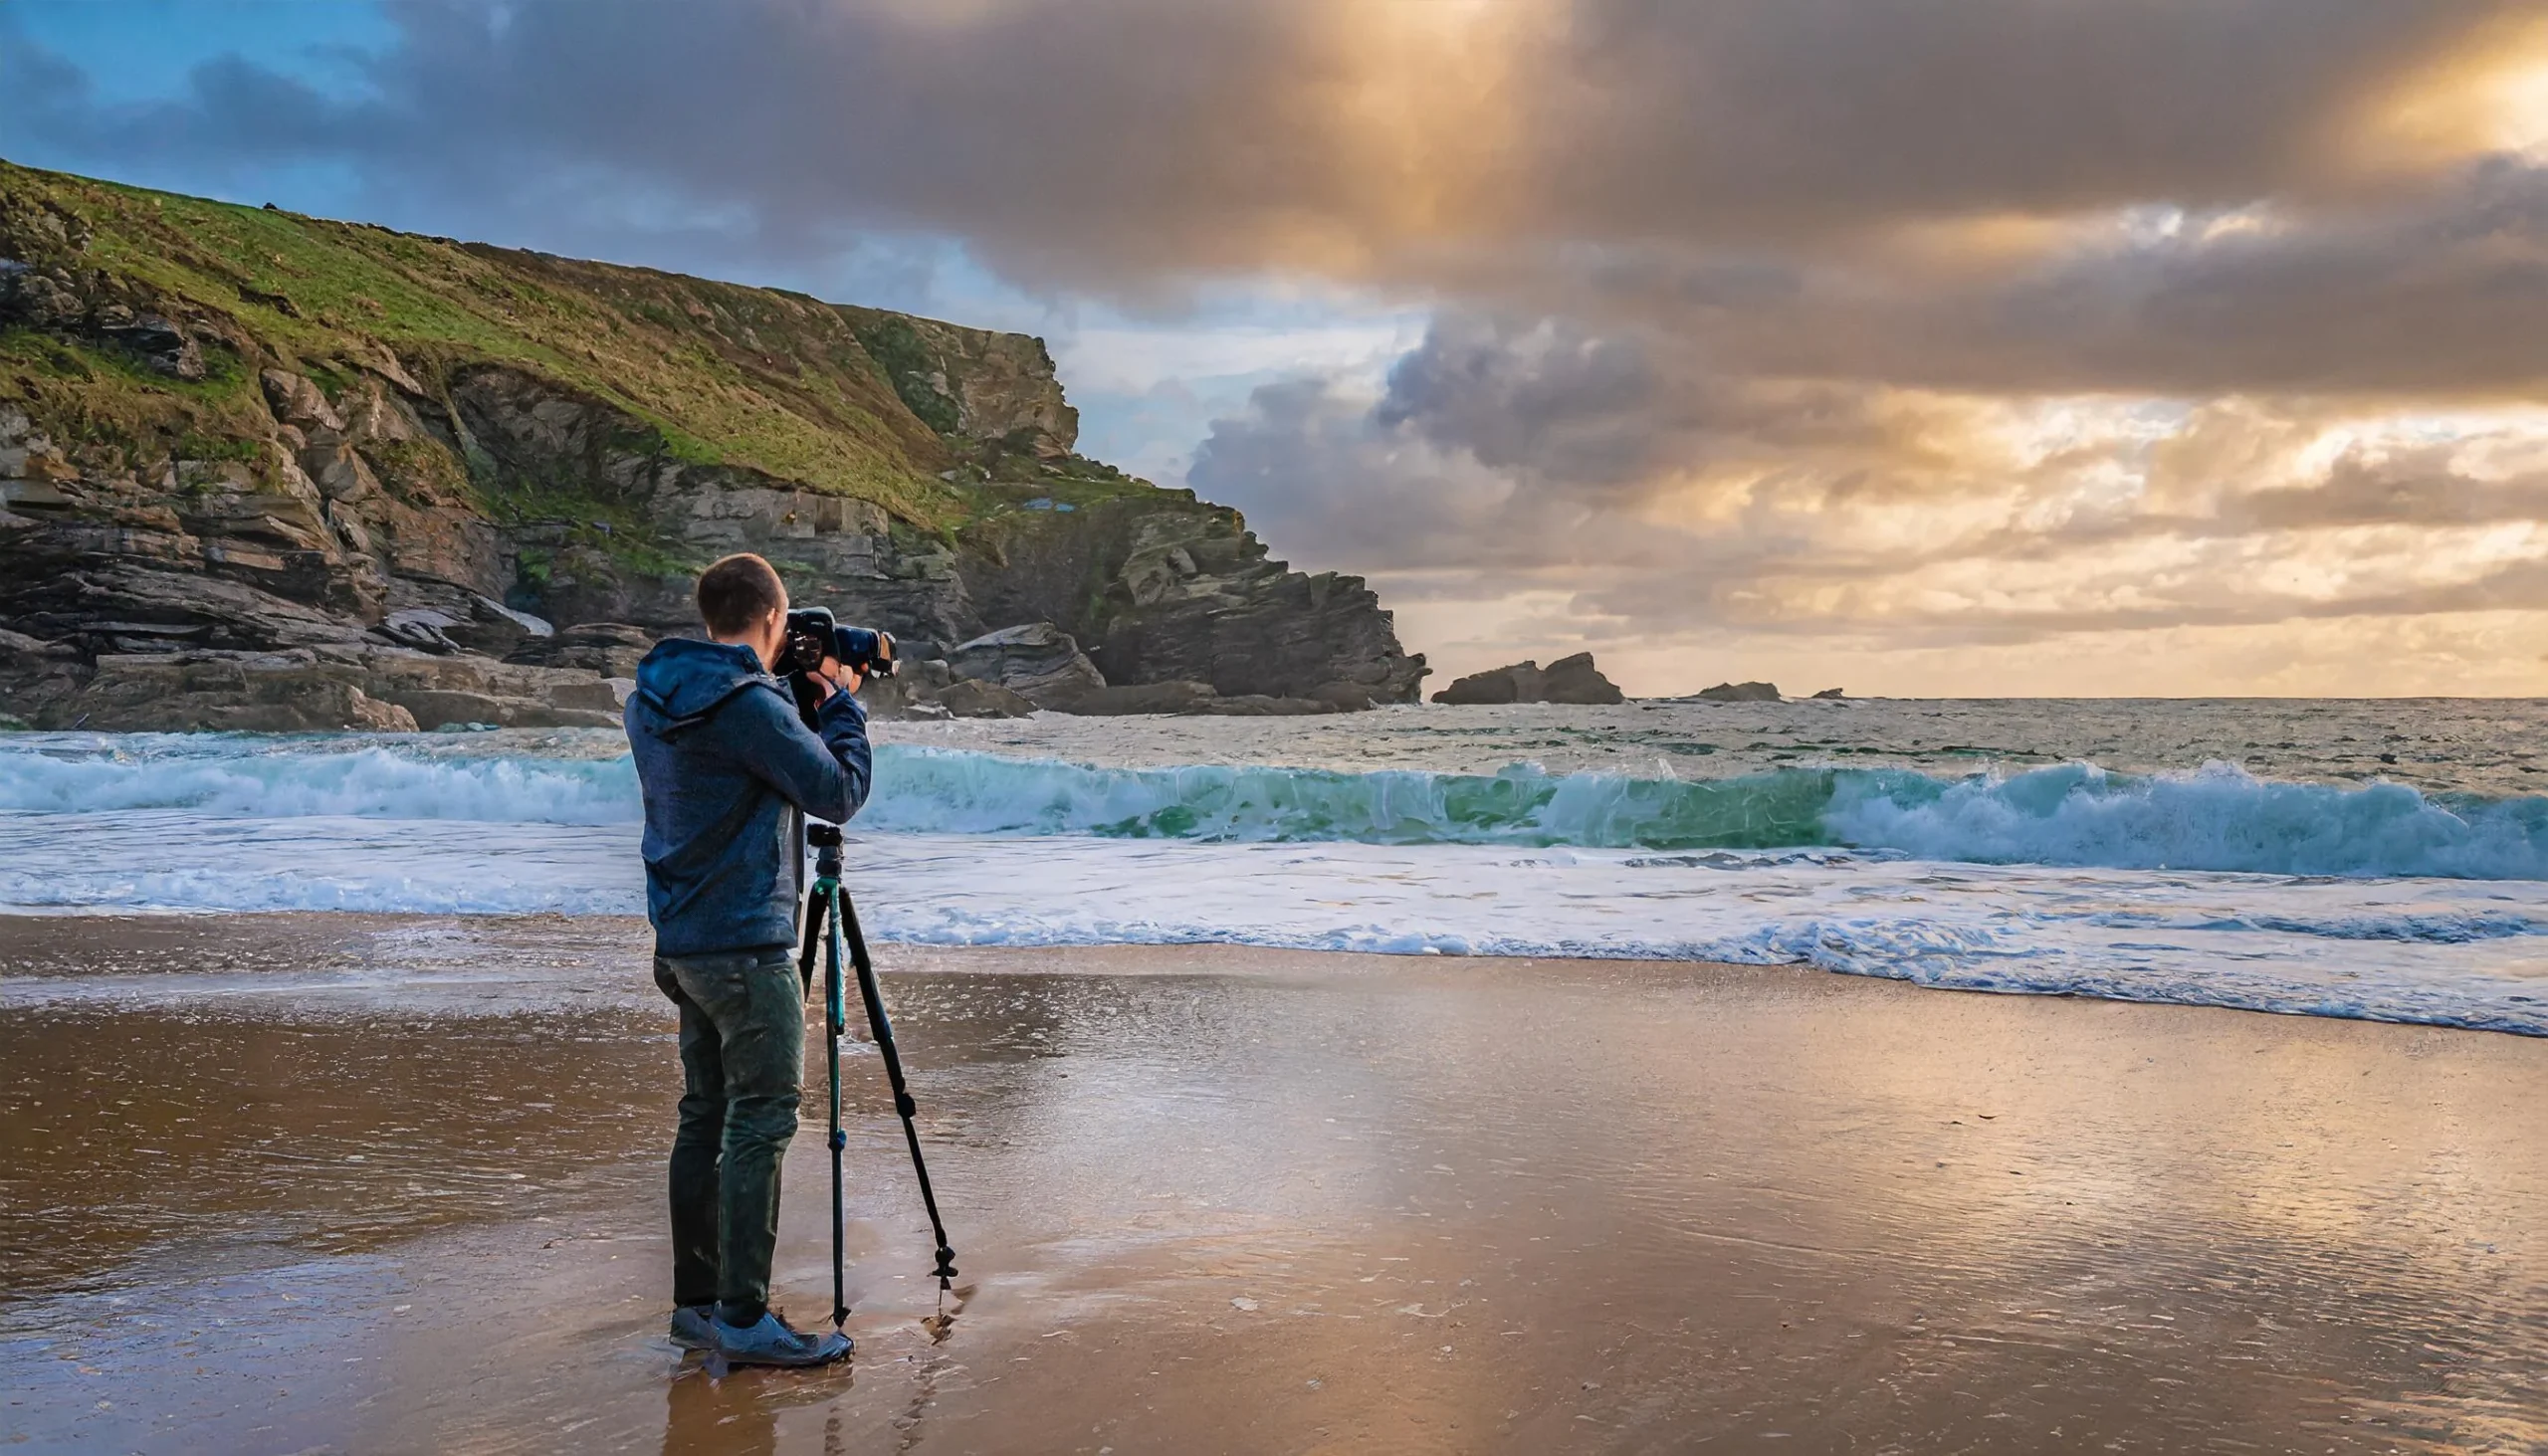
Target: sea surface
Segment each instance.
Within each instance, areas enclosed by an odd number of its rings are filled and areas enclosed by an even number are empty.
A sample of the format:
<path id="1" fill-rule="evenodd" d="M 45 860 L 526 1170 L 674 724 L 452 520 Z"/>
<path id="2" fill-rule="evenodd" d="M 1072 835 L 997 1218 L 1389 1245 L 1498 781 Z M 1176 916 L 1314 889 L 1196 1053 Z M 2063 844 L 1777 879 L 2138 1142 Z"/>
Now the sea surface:
<path id="1" fill-rule="evenodd" d="M 2548 1034 L 2548 702 L 2494 700 L 1858 701 L 1395 710 L 1314 719 L 1078 719 L 878 725 L 877 793 L 852 828 L 849 881 L 872 939 L 940 943 L 1232 942 L 1452 955 L 1653 957 L 1796 963 L 1946 987 L 2204 1004 Z M 638 792 L 623 738 L 605 729 L 398 735 L 0 734 L 0 909 L 52 913 L 283 911 L 643 914 Z"/>

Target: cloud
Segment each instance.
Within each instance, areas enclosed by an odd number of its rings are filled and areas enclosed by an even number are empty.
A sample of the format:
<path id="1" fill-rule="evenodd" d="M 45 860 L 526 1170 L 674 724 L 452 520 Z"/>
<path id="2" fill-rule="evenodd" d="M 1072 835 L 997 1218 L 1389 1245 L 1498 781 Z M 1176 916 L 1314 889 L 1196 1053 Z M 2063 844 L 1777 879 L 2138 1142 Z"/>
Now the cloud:
<path id="1" fill-rule="evenodd" d="M 1702 237 L 1859 227 L 1910 218 L 2074 213 L 2165 197 L 2190 208 L 2236 205 L 2297 186 L 2332 186 L 2357 170 L 2344 142 L 2359 109 L 2464 49 L 2519 7 L 2483 0 L 2398 5 L 2378 0 L 2127 0 L 2058 4 L 2006 0 L 1927 3 L 1797 0 L 1683 6 L 1660 0 L 1596 0 L 1573 8 L 1546 80 L 1552 97 L 1534 125 L 1546 215 L 1570 221 L 1589 212 L 1601 235 Z"/>
<path id="2" fill-rule="evenodd" d="M 0 122 L 21 147 L 236 180 L 291 167 L 334 169 L 364 193 L 367 211 L 508 240 L 713 271 L 804 269 L 894 236 L 952 241 L 1025 289 L 1168 307 L 1215 280 L 1293 271 L 1427 300 L 1569 317 L 1597 330 L 1630 319 L 1707 335 L 1728 372 L 2016 391 L 2520 393 L 2548 374 L 2548 116 L 2535 154 L 2508 152 L 2454 101 L 2525 65 L 2548 68 L 2548 30 L 2517 0 L 1962 0 L 1953 4 L 1863 0 L 1519 0 L 1471 6 L 1273 0 L 1196 6 L 1180 0 L 766 0 L 712 7 L 407 0 L 389 7 L 399 41 L 354 70 L 370 87 L 348 96 L 230 55 L 198 67 L 181 97 L 115 104 L 22 34 L 0 49 Z"/>
<path id="3" fill-rule="evenodd" d="M 1263 388 L 1197 450 L 1190 482 L 1241 507 L 1277 546 L 1376 576 L 1392 595 L 1480 602 L 1539 592 L 1538 642 L 1635 647 L 1658 640 L 1880 640 L 1899 648 L 1997 650 L 2095 632 L 2250 626 L 2510 611 L 2548 614 L 2548 432 L 2536 409 L 2407 419 L 2303 399 L 2236 396 L 2195 404 L 2088 397 L 2023 399 L 1824 383 L 1805 388 L 1717 372 L 1706 352 L 1662 331 L 1592 337 L 1559 322 L 1449 314 L 1400 361 L 1380 396 L 1353 398 L 1312 377 Z"/>
<path id="4" fill-rule="evenodd" d="M 1438 452 L 1402 430 L 1376 419 L 1369 403 L 1341 393 L 1325 378 L 1304 377 L 1258 386 L 1242 415 L 1215 421 L 1186 477 L 1205 497 L 1240 506 L 1253 528 L 1276 549 L 1326 564 L 1396 571 L 1442 569 L 1486 573 L 1544 562 L 1541 543 L 1523 531 L 1509 514 L 1515 504 L 1514 484 L 1470 458 Z"/>
<path id="5" fill-rule="evenodd" d="M 2103 220 L 2060 250 L 1988 271 L 1890 257 L 1825 268 L 1787 292 L 1728 298 L 1721 289 L 1664 287 L 1585 282 L 1582 308 L 1652 318 L 1659 310 L 1688 327 L 1710 329 L 1725 350 L 1764 371 L 1883 378 L 1905 384 L 2042 392 L 2100 390 L 2190 393 L 2252 391 L 2502 397 L 2535 393 L 2548 378 L 2548 357 L 2535 342 L 2548 328 L 2548 165 L 2491 156 L 2381 193 L 2314 206 L 2276 201 L 2208 216 L 2166 208 Z"/>
<path id="6" fill-rule="evenodd" d="M 1529 628 L 1654 655 L 1721 634 L 1972 652 L 2109 632 L 2187 632 L 2294 625 L 2548 611 L 2540 586 L 2548 321 L 2548 109 L 2521 98 L 2548 69 L 2548 27 L 2532 0 L 1627 0 L 1380 5 L 1355 0 L 767 0 L 713 6 L 407 0 L 354 90 L 224 57 L 158 103 L 111 102 L 0 17 L 0 133 L 56 162 L 249 181 L 317 167 L 350 180 L 371 216 L 560 250 L 753 278 L 948 249 L 1066 312 L 1092 300 L 1145 323 L 1301 281 L 1379 316 L 1427 311 L 1431 325 L 1385 372 L 1249 335 L 1248 371 L 1293 369 L 1210 426 L 1186 473 L 1306 562 L 1368 570 L 1403 598 L 1530 601 Z M 1090 334 L 1126 396 L 1168 388 L 1113 337 Z"/>
<path id="7" fill-rule="evenodd" d="M 966 237 L 1024 266 L 1076 277 L 1292 265 L 1419 268 L 1423 252 L 1544 241 L 1713 240 L 1891 227 L 1906 219 L 2087 212 L 2162 198 L 2199 210 L 2357 179 L 2345 142 L 2357 114 L 2495 36 L 2519 0 L 2125 0 L 2047 5 L 2040 0 L 1723 0 L 1701 7 L 1642 0 L 1524 0 L 1460 7 L 1280 0 L 1197 6 L 1178 0 L 764 1 L 713 7 L 407 0 L 389 7 L 403 40 L 371 62 L 372 97 L 342 102 L 234 58 L 206 65 L 186 98 L 87 114 L 58 95 L 16 103 L 16 123 L 59 143 L 385 161 L 404 176 L 532 198 L 556 172 L 597 171 L 743 210 L 770 237 L 820 245 L 839 227 L 903 227 Z"/>

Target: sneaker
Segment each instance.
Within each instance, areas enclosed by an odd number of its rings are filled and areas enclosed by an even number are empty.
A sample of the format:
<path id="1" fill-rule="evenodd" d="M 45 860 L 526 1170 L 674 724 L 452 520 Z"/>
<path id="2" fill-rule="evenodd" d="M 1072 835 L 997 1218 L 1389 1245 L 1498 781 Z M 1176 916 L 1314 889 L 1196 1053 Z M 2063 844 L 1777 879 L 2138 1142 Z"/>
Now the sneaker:
<path id="1" fill-rule="evenodd" d="M 685 1350 L 702 1351 L 714 1348 L 717 1339 L 712 1327 L 714 1304 L 678 1307 L 671 1317 L 669 1335 L 674 1344 Z"/>
<path id="2" fill-rule="evenodd" d="M 854 1347 L 849 1338 L 839 1333 L 808 1334 L 792 1329 L 773 1311 L 766 1311 L 758 1322 L 748 1328 L 739 1328 L 718 1317 L 711 1322 L 716 1348 L 731 1364 L 788 1366 L 818 1365 L 847 1356 Z"/>

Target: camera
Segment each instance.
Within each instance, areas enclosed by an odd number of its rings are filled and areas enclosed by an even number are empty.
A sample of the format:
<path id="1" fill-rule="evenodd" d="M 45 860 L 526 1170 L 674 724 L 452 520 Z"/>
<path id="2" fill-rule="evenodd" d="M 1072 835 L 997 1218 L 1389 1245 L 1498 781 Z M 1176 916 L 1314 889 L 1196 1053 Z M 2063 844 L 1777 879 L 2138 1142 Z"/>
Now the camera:
<path id="1" fill-rule="evenodd" d="M 772 670 L 788 678 L 801 718 L 813 728 L 823 695 L 809 678 L 826 657 L 836 658 L 845 668 L 873 680 L 895 676 L 895 642 L 889 631 L 839 625 L 829 608 L 794 608 L 787 613 L 782 648 Z"/>
<path id="2" fill-rule="evenodd" d="M 784 644 L 775 671 L 792 676 L 817 670 L 826 656 L 838 659 L 844 667 L 872 679 L 893 677 L 895 641 L 890 633 L 875 629 L 839 625 L 830 609 L 817 607 L 793 609 L 787 613 Z"/>

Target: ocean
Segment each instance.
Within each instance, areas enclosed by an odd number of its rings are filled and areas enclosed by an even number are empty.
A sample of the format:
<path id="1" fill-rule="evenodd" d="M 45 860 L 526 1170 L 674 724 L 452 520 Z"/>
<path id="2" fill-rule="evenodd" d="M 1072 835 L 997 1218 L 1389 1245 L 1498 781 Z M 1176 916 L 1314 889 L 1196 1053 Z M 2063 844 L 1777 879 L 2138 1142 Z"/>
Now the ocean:
<path id="1" fill-rule="evenodd" d="M 949 944 L 1238 943 L 1440 955 L 1647 957 L 1787 963 L 1967 990 L 2081 995 L 2548 1034 L 2548 703 L 2533 701 L 1846 701 L 1776 704 L 1641 703 L 1612 707 L 1404 708 L 1313 719 L 1081 719 L 880 724 L 876 796 L 851 828 L 848 881 L 873 940 Z M 0 734 L 0 909 L 53 914 L 312 911 L 642 915 L 637 787 L 623 739 L 609 730 L 506 730 L 409 735 Z"/>

